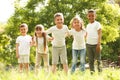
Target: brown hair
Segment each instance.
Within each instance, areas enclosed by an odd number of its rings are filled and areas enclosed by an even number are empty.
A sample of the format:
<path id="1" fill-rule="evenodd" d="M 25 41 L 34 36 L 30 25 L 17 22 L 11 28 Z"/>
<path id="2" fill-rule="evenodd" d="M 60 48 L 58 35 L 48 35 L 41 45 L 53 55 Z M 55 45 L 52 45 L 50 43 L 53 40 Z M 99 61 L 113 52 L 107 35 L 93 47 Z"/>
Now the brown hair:
<path id="1" fill-rule="evenodd" d="M 44 53 L 46 50 L 47 41 L 46 38 L 46 33 L 44 32 L 42 32 L 42 36 L 44 41 Z M 42 31 L 40 30 L 44 31 L 44 29 L 43 25 L 36 25 L 35 30 L 39 30 Z M 36 40 L 37 46 L 38 44 L 38 38 L 36 33 L 35 31 Z"/>
<path id="2" fill-rule="evenodd" d="M 28 25 L 25 23 L 22 24 L 18 27 L 20 28 L 24 27 L 28 28 Z"/>
<path id="3" fill-rule="evenodd" d="M 55 18 L 59 16 L 62 16 L 60 17 L 64 18 L 62 13 L 56 13 L 54 14 L 54 18 Z"/>

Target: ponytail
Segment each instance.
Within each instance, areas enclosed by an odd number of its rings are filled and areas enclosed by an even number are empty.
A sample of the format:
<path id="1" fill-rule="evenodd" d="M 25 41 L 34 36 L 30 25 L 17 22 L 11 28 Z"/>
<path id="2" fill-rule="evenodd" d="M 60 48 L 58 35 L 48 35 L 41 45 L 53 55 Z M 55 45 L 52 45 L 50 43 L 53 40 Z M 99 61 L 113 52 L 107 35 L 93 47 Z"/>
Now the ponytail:
<path id="1" fill-rule="evenodd" d="M 44 41 L 43 39 L 44 43 L 43 41 L 44 47 L 44 52 L 46 52 L 46 44 L 47 46 L 46 34 L 44 31 L 42 34 Z"/>

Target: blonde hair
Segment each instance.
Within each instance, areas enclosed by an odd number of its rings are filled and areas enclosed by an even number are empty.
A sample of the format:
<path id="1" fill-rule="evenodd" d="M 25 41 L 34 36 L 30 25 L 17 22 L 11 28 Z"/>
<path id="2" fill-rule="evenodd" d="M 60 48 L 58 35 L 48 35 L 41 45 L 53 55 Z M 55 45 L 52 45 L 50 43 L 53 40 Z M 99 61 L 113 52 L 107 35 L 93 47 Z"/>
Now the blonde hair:
<path id="1" fill-rule="evenodd" d="M 71 19 L 70 24 L 71 28 L 75 28 L 73 26 L 73 22 L 74 20 L 78 20 L 81 24 L 82 28 L 81 26 L 81 29 L 84 30 L 84 23 L 82 19 L 83 18 L 81 18 L 77 15 Z"/>

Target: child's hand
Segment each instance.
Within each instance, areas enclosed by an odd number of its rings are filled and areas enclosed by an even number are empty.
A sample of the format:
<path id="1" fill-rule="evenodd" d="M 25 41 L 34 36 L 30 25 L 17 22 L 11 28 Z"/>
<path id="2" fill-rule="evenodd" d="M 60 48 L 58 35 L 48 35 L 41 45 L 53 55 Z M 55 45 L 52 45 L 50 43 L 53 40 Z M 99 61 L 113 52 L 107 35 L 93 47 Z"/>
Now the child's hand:
<path id="1" fill-rule="evenodd" d="M 30 46 L 35 46 L 34 35 L 32 38 L 32 42 L 30 42 Z"/>
<path id="2" fill-rule="evenodd" d="M 54 40 L 54 37 L 50 37 L 49 40 L 50 41 Z"/>
<path id="3" fill-rule="evenodd" d="M 101 50 L 100 45 L 101 44 L 97 44 L 96 48 L 96 52 L 99 53 L 100 53 Z"/>

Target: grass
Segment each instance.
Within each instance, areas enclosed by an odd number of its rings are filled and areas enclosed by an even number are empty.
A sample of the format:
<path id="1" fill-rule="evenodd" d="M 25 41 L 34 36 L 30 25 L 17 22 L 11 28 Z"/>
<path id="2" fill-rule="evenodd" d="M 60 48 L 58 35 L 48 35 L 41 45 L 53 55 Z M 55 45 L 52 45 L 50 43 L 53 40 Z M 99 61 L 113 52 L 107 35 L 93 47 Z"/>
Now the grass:
<path id="1" fill-rule="evenodd" d="M 66 74 L 62 71 L 57 71 L 56 74 L 52 74 L 51 72 L 46 72 L 43 70 L 39 71 L 39 73 L 37 75 L 33 72 L 35 71 L 29 71 L 29 72 L 28 74 L 24 73 L 19 73 L 16 69 L 12 69 L 8 71 L 2 70 L 0 70 L 0 80 L 120 80 L 120 75 L 119 77 L 120 73 L 120 69 L 106 68 L 107 69 L 103 69 L 102 73 L 98 74 L 96 71 L 92 76 L 90 73 L 88 69 L 84 72 L 86 73 L 81 73 L 81 72 L 77 70 L 74 74 L 70 74 L 70 70 L 68 73 L 68 75 L 64 75 Z"/>

